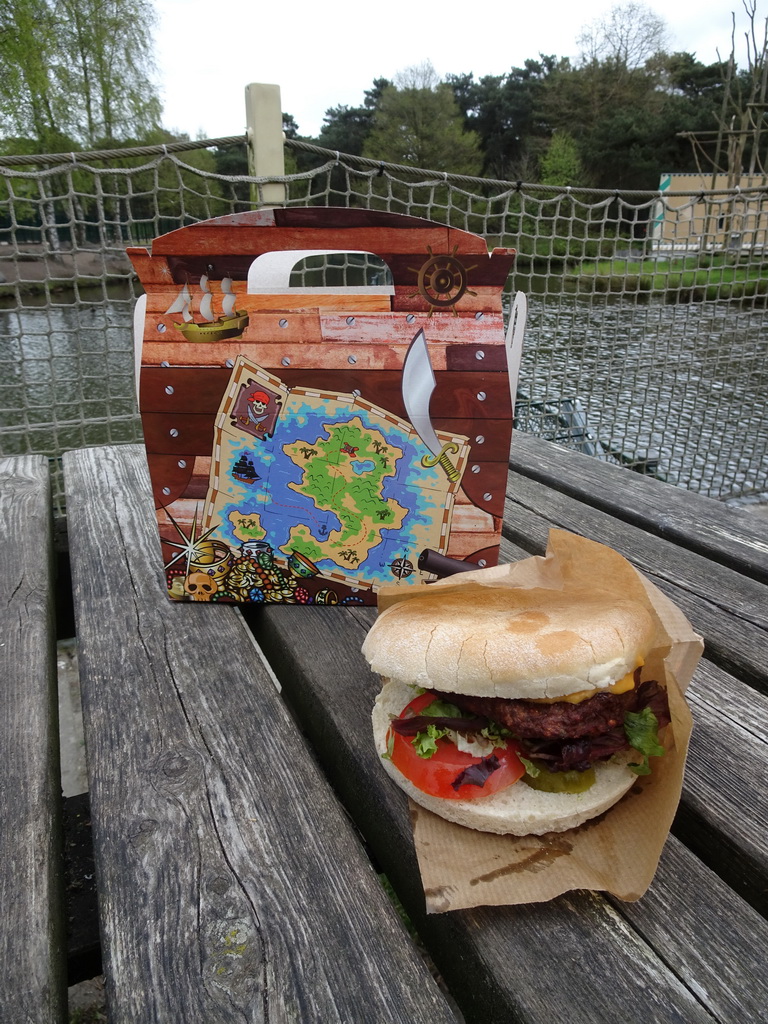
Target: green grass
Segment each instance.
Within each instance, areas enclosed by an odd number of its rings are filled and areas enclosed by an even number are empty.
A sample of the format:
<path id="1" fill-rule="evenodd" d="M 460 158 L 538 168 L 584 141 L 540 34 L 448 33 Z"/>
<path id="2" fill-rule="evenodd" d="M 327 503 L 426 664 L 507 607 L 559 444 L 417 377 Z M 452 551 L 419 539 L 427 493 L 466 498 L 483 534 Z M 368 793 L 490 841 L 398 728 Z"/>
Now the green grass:
<path id="1" fill-rule="evenodd" d="M 736 298 L 768 295 L 768 263 L 740 261 L 737 257 L 726 254 L 714 256 L 707 255 L 666 260 L 641 260 L 609 259 L 582 263 L 568 272 L 568 279 L 577 285 L 579 291 L 671 293 L 680 294 L 682 298 L 697 299 Z"/>

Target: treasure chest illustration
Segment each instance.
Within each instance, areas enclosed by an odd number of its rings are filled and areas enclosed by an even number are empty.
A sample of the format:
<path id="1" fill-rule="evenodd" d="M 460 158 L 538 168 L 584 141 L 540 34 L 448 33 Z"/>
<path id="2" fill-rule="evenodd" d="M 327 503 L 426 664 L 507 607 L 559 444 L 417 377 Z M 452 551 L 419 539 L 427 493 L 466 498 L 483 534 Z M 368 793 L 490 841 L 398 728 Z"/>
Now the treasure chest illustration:
<path id="1" fill-rule="evenodd" d="M 411 585 L 451 570 L 497 563 L 512 424 L 511 382 L 519 353 L 507 354 L 520 330 L 505 332 L 501 295 L 514 260 L 514 250 L 488 250 L 483 237 L 425 220 L 366 209 L 278 208 L 221 217 L 176 230 L 128 252 L 146 294 L 136 304 L 136 333 L 140 408 L 169 595 L 174 600 L 322 604 L 373 604 L 382 584 Z"/>

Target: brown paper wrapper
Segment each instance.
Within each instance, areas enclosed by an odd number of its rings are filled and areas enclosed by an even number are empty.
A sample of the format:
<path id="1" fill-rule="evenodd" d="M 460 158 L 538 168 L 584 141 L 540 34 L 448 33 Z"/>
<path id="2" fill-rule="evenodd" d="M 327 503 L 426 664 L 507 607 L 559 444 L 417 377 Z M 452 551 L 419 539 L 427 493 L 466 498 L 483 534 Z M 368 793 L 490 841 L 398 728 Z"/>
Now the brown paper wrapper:
<path id="1" fill-rule="evenodd" d="M 481 832 L 456 825 L 410 802 L 414 840 L 429 914 L 486 905 L 509 905 L 546 901 L 573 889 L 603 890 L 629 902 L 639 899 L 650 885 L 679 802 L 692 720 L 683 695 L 703 650 L 703 642 L 679 609 L 613 549 L 562 530 L 551 530 L 545 557 L 532 557 L 516 563 L 466 573 L 417 588 L 383 588 L 379 593 L 379 611 L 403 600 L 416 599 L 427 587 L 432 596 L 436 589 L 545 588 L 571 595 L 576 601 L 587 593 L 635 599 L 647 607 L 658 625 L 653 647 L 643 667 L 643 678 L 655 678 L 667 685 L 672 723 L 664 732 L 665 755 L 651 760 L 652 774 L 642 777 L 619 802 L 602 815 L 570 831 L 521 838 Z"/>

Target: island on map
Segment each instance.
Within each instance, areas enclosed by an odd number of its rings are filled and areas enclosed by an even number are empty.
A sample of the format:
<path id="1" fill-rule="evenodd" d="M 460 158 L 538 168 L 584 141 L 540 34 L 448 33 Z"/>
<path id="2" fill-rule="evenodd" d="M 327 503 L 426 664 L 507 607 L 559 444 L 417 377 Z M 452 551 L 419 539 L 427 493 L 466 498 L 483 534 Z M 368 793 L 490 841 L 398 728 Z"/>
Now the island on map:
<path id="1" fill-rule="evenodd" d="M 384 497 L 384 485 L 388 478 L 396 478 L 398 460 L 402 458 L 403 450 L 388 444 L 383 434 L 374 428 L 367 428 L 357 415 L 346 423 L 324 423 L 322 433 L 310 446 L 301 441 L 284 444 L 282 451 L 301 470 L 301 482 L 288 484 L 297 493 L 308 496 L 318 509 L 335 513 L 340 525 L 322 537 L 315 536 L 309 525 L 304 524 L 291 529 L 290 547 L 317 563 L 329 558 L 353 567 L 366 562 L 372 548 L 381 543 L 384 531 L 401 528 L 408 510 L 393 497 Z"/>

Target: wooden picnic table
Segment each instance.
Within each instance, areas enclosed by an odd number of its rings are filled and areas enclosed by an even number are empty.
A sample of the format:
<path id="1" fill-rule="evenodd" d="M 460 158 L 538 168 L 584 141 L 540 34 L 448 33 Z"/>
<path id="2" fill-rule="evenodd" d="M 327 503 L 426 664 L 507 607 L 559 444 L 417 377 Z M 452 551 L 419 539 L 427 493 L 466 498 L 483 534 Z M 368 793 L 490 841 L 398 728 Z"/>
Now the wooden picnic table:
<path id="1" fill-rule="evenodd" d="M 231 606 L 167 600 L 143 448 L 116 446 L 79 450 L 65 455 L 69 543 L 81 680 L 104 974 L 111 1024 L 241 1021 L 466 1022 L 738 1022 L 768 1020 L 768 853 L 768 544 L 762 518 L 528 436 L 514 435 L 501 552 L 507 561 L 543 552 L 551 525 L 609 544 L 629 559 L 682 608 L 707 645 L 688 693 L 695 723 L 681 806 L 648 894 L 634 904 L 580 890 L 541 904 L 426 914 L 405 797 L 381 769 L 370 736 L 370 712 L 378 685 L 359 651 L 376 611 L 362 607 Z M 60 1020 L 54 999 L 35 1016 L 18 948 L 5 943 L 0 990 L 14 992 L 0 1009 L 0 1022 Z M 15 828 L 27 809 L 23 780 L 12 794 L 3 790 L 2 858 L 14 847 L 5 830 L 6 801 L 17 801 Z M 36 581 L 18 573 L 9 605 L 28 607 Z M 31 882 L 36 868 L 22 864 L 12 882 L 4 868 L 0 896 Z M 17 779 L 30 770 L 14 730 L 0 737 L 17 759 Z M 58 930 L 35 954 L 48 959 L 55 989 Z M 15 672 L 23 677 L 29 652 L 14 646 Z M 18 477 L 22 466 L 6 465 L 6 479 Z"/>

